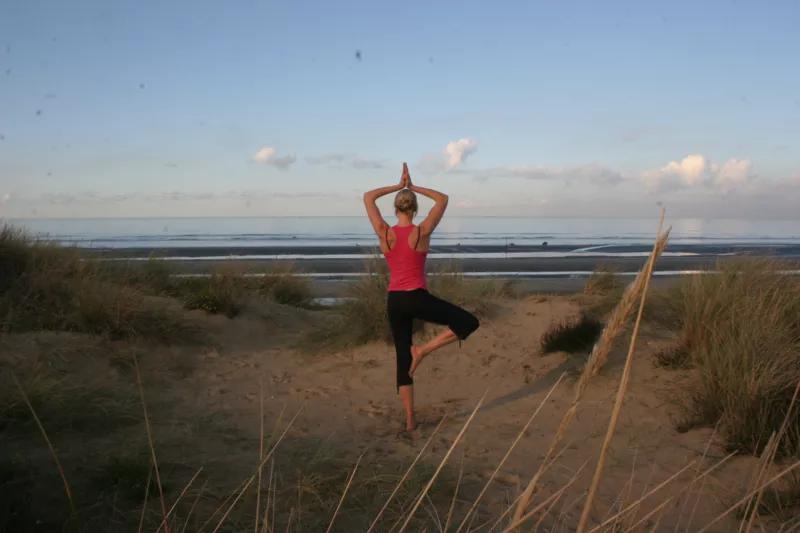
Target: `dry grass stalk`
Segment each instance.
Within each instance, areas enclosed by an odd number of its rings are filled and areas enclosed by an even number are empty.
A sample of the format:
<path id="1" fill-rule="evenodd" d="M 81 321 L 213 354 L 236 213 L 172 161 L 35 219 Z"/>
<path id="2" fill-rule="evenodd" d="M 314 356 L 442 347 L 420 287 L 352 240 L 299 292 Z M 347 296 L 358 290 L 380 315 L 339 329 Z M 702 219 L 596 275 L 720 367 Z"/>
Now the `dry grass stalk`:
<path id="1" fill-rule="evenodd" d="M 588 386 L 589 379 L 595 375 L 606 362 L 615 338 L 620 334 L 636 302 L 641 296 L 646 284 L 645 278 L 649 276 L 652 267 L 666 247 L 671 230 L 667 230 L 663 235 L 659 235 L 653 251 L 644 267 L 639 273 L 634 281 L 626 288 L 625 293 L 610 317 L 584 368 L 583 373 L 577 385 L 572 406 L 565 414 L 539 470 L 531 480 L 523 493 L 514 515 L 514 521 L 518 521 L 522 516 L 530 502 L 534 491 L 543 472 L 543 466 L 552 455 L 554 450 L 563 438 L 565 431 L 577 411 L 578 406 Z M 664 214 L 662 210 L 662 223 Z"/>
<path id="2" fill-rule="evenodd" d="M 271 531 L 271 528 L 269 526 L 269 520 L 270 502 L 272 498 L 273 486 L 274 458 L 274 456 L 270 464 L 270 473 L 268 478 L 267 497 L 265 504 L 264 512 L 262 522 L 261 532 L 266 533 Z"/>
<path id="3" fill-rule="evenodd" d="M 466 525 L 471 516 L 476 511 L 480 501 L 488 490 L 491 484 L 517 445 L 521 440 L 529 427 L 555 390 L 560 384 L 566 375 L 566 371 L 559 378 L 539 404 L 537 408 L 519 433 L 517 437 L 508 450 L 503 458 L 498 464 L 495 469 L 464 518 L 455 533 L 460 533 Z"/>
<path id="4" fill-rule="evenodd" d="M 646 522 L 654 515 L 659 514 L 659 520 L 664 508 L 675 499 L 676 496 L 671 496 L 666 499 L 654 509 L 648 513 L 635 523 L 631 526 L 626 529 L 624 533 L 630 533 L 636 530 L 640 526 Z"/>
<path id="5" fill-rule="evenodd" d="M 411 464 L 394 489 L 373 521 L 368 530 L 367 533 L 372 533 L 375 527 L 402 485 L 406 480 L 432 441 L 433 438 L 438 432 L 447 416 L 443 417 Z"/>
<path id="6" fill-rule="evenodd" d="M 223 515 L 217 525 L 213 531 L 213 533 L 217 533 L 220 529 L 224 523 L 230 513 L 236 505 L 242 496 L 247 490 L 254 481 L 255 477 L 254 476 L 249 479 L 245 485 L 238 494 L 227 510 Z"/>
<path id="7" fill-rule="evenodd" d="M 587 525 L 592 506 L 599 484 L 612 438 L 615 430 L 630 377 L 636 341 L 641 323 L 648 289 L 655 261 L 649 261 L 646 267 L 638 314 L 631 339 L 628 352 L 611 417 L 593 478 L 581 518 L 578 525 L 577 533 L 584 533 Z M 655 257 L 659 244 L 664 215 L 663 209 L 658 229 L 658 236 L 651 257 Z"/>
<path id="8" fill-rule="evenodd" d="M 580 474 L 588 463 L 588 459 L 575 473 L 566 484 L 540 504 L 531 510 L 525 515 L 518 520 L 514 522 L 505 529 L 504 533 L 515 531 L 518 527 L 544 509 L 550 506 L 550 504 L 555 502 L 577 479 Z"/>
<path id="9" fill-rule="evenodd" d="M 793 471 L 800 468 L 800 461 L 797 461 L 780 472 L 762 484 L 754 490 L 750 492 L 738 502 L 726 510 L 696 533 L 705 533 L 712 526 L 720 520 L 726 517 L 750 501 L 758 493 Z"/>
<path id="10" fill-rule="evenodd" d="M 148 470 L 148 475 L 145 487 L 145 491 L 144 498 L 141 511 L 139 525 L 137 531 L 139 533 L 141 533 L 143 527 L 149 494 L 149 489 L 152 478 L 153 469 L 151 464 Z"/>
<path id="11" fill-rule="evenodd" d="M 148 441 L 149 448 L 151 453 L 153 468 L 156 476 L 156 480 L 159 491 L 159 496 L 162 512 L 162 516 L 165 522 L 167 517 L 163 494 L 163 489 L 160 477 L 156 455 L 153 443 L 149 421 L 138 364 L 138 359 L 135 354 L 132 354 L 138 388 L 142 404 L 145 425 Z M 165 533 L 170 533 L 165 523 L 164 527 Z"/>
<path id="12" fill-rule="evenodd" d="M 185 533 L 186 529 L 187 528 L 192 515 L 197 504 L 204 491 L 207 484 L 207 479 L 203 484 L 194 501 L 188 513 L 185 521 L 180 533 Z"/>
<path id="13" fill-rule="evenodd" d="M 765 455 L 767 458 L 758 479 L 759 482 L 774 463 L 780 444 L 788 429 L 790 421 L 793 416 L 793 412 L 800 394 L 800 381 L 798 381 L 789 409 L 778 433 L 771 436 L 772 442 L 768 444 L 765 450 Z M 745 533 L 749 533 L 756 517 L 763 497 L 764 490 L 763 488 L 758 493 L 745 529 Z"/>
<path id="14" fill-rule="evenodd" d="M 448 513 L 446 521 L 444 527 L 442 531 L 446 533 L 449 529 L 453 516 L 458 495 L 458 491 L 460 487 L 463 475 L 464 463 L 466 454 L 466 450 L 465 450 L 461 460 L 458 478 L 456 484 L 456 486 Z"/>
<path id="15" fill-rule="evenodd" d="M 699 478 L 700 470 L 701 466 L 705 463 L 706 458 L 711 445 L 714 441 L 720 424 L 717 424 L 707 442 L 702 456 L 698 465 L 695 475 L 686 491 L 686 497 L 683 502 L 679 516 L 675 526 L 674 533 L 678 533 L 683 516 L 691 494 L 692 489 Z M 705 486 L 705 478 L 703 478 L 700 491 L 696 500 L 686 528 L 688 531 Z"/>
<path id="16" fill-rule="evenodd" d="M 264 430 L 263 397 L 263 376 L 259 382 L 259 403 L 260 425 L 259 460 L 259 464 L 263 458 Z M 260 508 L 260 503 L 262 479 L 262 467 L 259 467 L 258 472 L 256 503 L 255 518 L 254 533 L 258 533 L 259 528 Z"/>
<path id="17" fill-rule="evenodd" d="M 15 374 L 12 371 L 11 375 L 26 405 L 30 411 L 49 449 L 49 451 L 55 462 L 63 483 L 65 491 L 71 510 L 71 518 L 74 520 L 77 514 L 70 488 L 63 469 L 53 446 L 41 422 Z"/>
<path id="18" fill-rule="evenodd" d="M 339 512 L 356 473 L 364 454 L 363 452 L 359 457 L 353 469 L 343 492 L 333 516 L 331 519 L 328 527 L 326 533 L 330 533 L 332 529 L 337 516 Z"/>
<path id="19" fill-rule="evenodd" d="M 406 529 L 428 492 L 434 483 L 455 448 L 465 433 L 477 413 L 488 393 L 488 389 L 481 398 L 449 449 L 440 463 L 437 469 L 419 497 L 411 510 L 408 514 L 405 522 L 399 531 L 401 533 Z"/>
<path id="20" fill-rule="evenodd" d="M 248 481 L 246 480 L 240 483 L 234 490 L 215 510 L 210 516 L 202 525 L 197 531 L 204 531 L 206 527 L 216 516 L 220 512 L 245 484 Z"/>
<path id="21" fill-rule="evenodd" d="M 163 527 L 166 531 L 167 525 L 167 520 L 171 515 L 183 497 L 186 492 L 203 469 L 202 466 L 195 474 L 184 488 L 177 499 L 167 513 L 166 517 L 162 521 L 155 533 L 159 533 Z"/>
<path id="22" fill-rule="evenodd" d="M 503 521 L 506 517 L 518 504 L 523 495 L 524 494 L 518 494 L 514 500 L 499 517 L 489 531 L 494 531 Z M 547 463 L 543 466 L 542 471 L 545 472 L 562 457 L 563 453 L 570 447 L 571 443 L 565 446 L 560 452 Z M 476 533 L 468 529 L 468 533 Z M 509 522 L 510 523 L 514 520 L 511 518 Z"/>
<path id="23" fill-rule="evenodd" d="M 619 516 L 627 514 L 632 510 L 637 509 L 641 504 L 645 500 L 668 485 L 683 473 L 689 469 L 695 462 L 693 461 L 685 466 L 666 480 L 645 494 L 638 500 L 627 507 L 621 510 L 615 515 L 609 518 L 589 531 L 589 533 L 596 533 L 603 530 L 603 528 L 615 522 Z M 700 475 L 698 479 L 704 479 L 719 468 L 736 455 L 732 453 L 725 457 L 719 462 L 706 470 Z"/>
<path id="24" fill-rule="evenodd" d="M 259 463 L 257 470 L 257 472 L 261 470 L 266 463 L 272 456 L 275 451 L 298 417 L 305 407 L 305 403 L 304 403 L 284 430 L 269 452 Z M 244 484 L 244 486 L 228 509 L 218 523 L 214 531 L 216 533 L 221 527 L 229 514 L 241 497 L 249 487 L 257 478 L 257 473 L 254 473 Z M 230 499 L 230 495 L 227 501 Z"/>

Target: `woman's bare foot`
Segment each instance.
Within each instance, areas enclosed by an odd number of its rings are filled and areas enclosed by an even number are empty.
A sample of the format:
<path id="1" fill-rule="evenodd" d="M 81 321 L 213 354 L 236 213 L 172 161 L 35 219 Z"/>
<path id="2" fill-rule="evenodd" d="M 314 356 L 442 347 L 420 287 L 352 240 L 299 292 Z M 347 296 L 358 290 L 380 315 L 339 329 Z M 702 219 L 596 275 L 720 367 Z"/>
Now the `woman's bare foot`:
<path id="1" fill-rule="evenodd" d="M 409 376 L 412 377 L 415 371 L 421 362 L 425 355 L 421 347 L 415 346 L 411 346 L 412 363 L 409 372 Z"/>
<path id="2" fill-rule="evenodd" d="M 406 425 L 406 430 L 409 431 L 413 431 L 417 429 L 419 425 L 418 421 L 417 420 L 414 416 L 411 420 L 407 420 Z"/>

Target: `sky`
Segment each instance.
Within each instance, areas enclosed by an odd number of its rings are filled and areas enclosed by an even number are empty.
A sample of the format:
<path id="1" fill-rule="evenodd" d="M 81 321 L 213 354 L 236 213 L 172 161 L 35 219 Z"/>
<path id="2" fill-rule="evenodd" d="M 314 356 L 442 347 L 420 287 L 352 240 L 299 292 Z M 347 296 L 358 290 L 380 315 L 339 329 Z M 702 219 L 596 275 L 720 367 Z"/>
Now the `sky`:
<path id="1" fill-rule="evenodd" d="M 607 0 L 384 2 L 367 1 L 211 1 L 1 0 L 0 5 L 0 216 L 13 218 L 215 216 L 316 216 L 364 214 L 361 196 L 365 190 L 398 182 L 403 161 L 408 162 L 415 183 L 449 193 L 452 210 L 463 216 L 655 216 L 663 204 L 672 216 L 720 218 L 799 218 L 800 211 L 800 3 L 793 0 L 644 2 Z"/>

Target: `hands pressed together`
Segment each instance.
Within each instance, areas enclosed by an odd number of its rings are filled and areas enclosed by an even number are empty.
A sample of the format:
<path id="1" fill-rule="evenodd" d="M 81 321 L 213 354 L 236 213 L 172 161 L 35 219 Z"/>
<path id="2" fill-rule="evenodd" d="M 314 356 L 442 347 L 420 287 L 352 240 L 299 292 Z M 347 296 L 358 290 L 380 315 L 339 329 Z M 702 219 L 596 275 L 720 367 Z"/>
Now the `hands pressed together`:
<path id="1" fill-rule="evenodd" d="M 413 186 L 408 168 L 406 163 L 403 163 L 403 169 L 401 177 L 400 184 L 401 188 L 412 188 Z"/>

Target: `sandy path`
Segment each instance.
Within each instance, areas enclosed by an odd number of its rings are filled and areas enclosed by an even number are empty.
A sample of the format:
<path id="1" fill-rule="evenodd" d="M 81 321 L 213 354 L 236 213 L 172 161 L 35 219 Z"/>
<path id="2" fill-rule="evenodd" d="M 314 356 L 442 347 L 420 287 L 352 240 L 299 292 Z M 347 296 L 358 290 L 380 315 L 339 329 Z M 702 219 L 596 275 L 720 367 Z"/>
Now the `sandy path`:
<path id="1" fill-rule="evenodd" d="M 258 314 L 235 320 L 235 328 L 220 321 L 221 347 L 206 354 L 202 370 L 185 383 L 194 392 L 198 408 L 208 411 L 222 410 L 241 431 L 257 435 L 259 382 L 263 382 L 266 415 L 273 422 L 285 407 L 284 418 L 306 405 L 293 430 L 293 434 L 336 439 L 357 450 L 370 448 L 413 457 L 422 441 L 409 443 L 396 437 L 404 418 L 394 385 L 394 356 L 392 347 L 378 344 L 325 356 L 310 356 L 280 347 L 285 341 L 291 316 L 272 318 L 273 326 L 266 328 Z M 577 307 L 565 298 L 504 302 L 497 316 L 460 347 L 454 345 L 432 355 L 418 370 L 416 394 L 421 419 L 433 425 L 447 414 L 447 420 L 433 442 L 431 457 L 442 457 L 483 393 L 489 390 L 483 407 L 474 420 L 464 444 L 465 475 L 478 479 L 492 471 L 559 376 L 581 367 L 580 358 L 563 355 L 540 356 L 538 346 L 541 335 L 552 322 L 577 312 Z M 607 462 L 601 493 L 597 501 L 595 519 L 602 519 L 620 496 L 624 499 L 631 478 L 634 496 L 660 483 L 692 461 L 699 461 L 711 432 L 702 430 L 679 435 L 673 420 L 678 413 L 672 399 L 680 386 L 681 375 L 655 368 L 648 355 L 655 340 L 641 339 L 632 381 Z M 542 495 L 561 487 L 588 460 L 580 481 L 562 499 L 565 505 L 581 496 L 591 476 L 609 418 L 626 346 L 618 346 L 607 368 L 595 378 L 561 446 L 559 462 L 544 475 Z M 514 494 L 516 480 L 525 483 L 535 473 L 571 401 L 573 379 L 568 377 L 552 396 L 503 468 L 491 498 L 499 502 L 506 492 Z M 705 522 L 721 510 L 721 503 L 734 500 L 743 468 L 749 467 L 748 459 L 738 459 L 724 466 L 708 482 L 696 523 Z M 665 530 L 674 528 L 681 507 L 670 506 L 661 523 Z M 717 461 L 725 454 L 713 446 L 708 461 Z M 692 479 L 693 469 L 679 477 L 683 487 Z M 674 485 L 658 494 L 676 494 Z M 566 516 L 581 512 L 579 502 Z"/>

